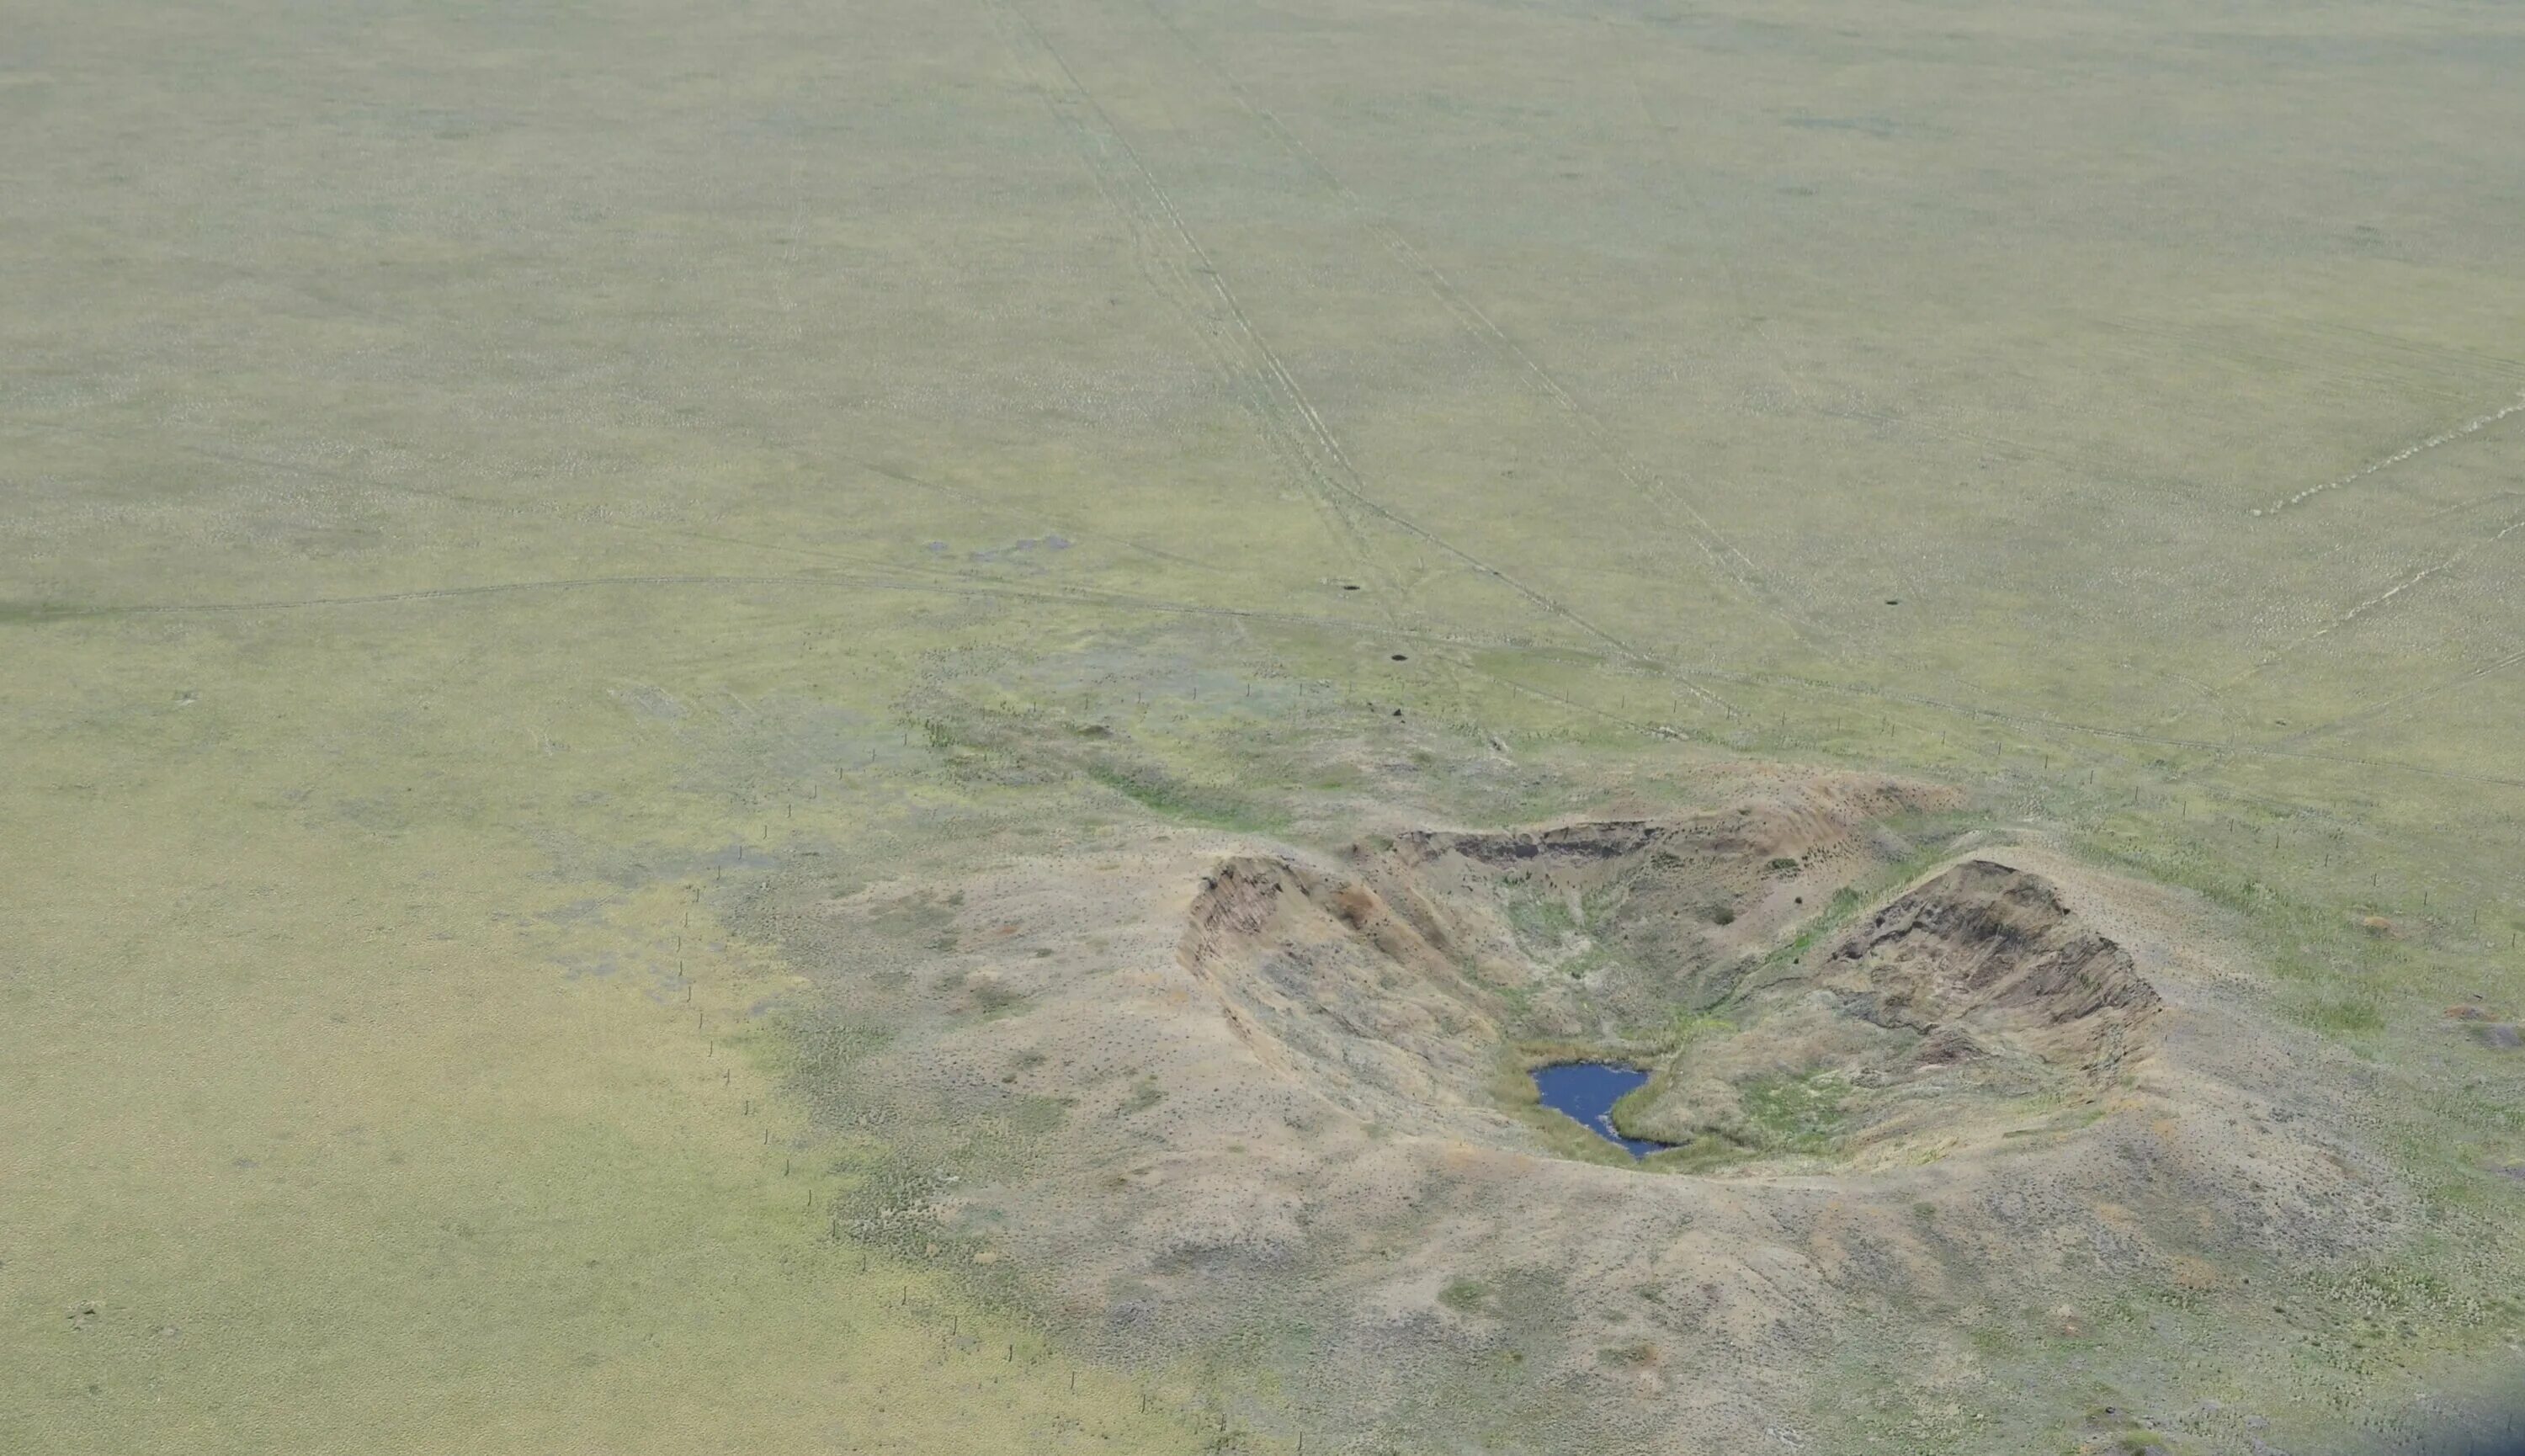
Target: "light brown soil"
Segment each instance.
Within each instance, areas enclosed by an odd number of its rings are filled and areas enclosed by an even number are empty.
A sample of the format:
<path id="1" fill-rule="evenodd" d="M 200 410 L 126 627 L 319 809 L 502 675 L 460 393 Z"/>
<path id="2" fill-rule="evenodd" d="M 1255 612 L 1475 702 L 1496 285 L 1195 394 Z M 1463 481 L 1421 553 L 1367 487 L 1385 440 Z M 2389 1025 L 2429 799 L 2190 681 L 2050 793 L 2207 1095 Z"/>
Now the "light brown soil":
<path id="1" fill-rule="evenodd" d="M 2013 1311 L 2072 1330 L 2109 1291 L 2162 1282 L 2250 1316 L 2251 1296 L 2227 1275 L 2269 1253 L 2306 1268 L 2376 1246 L 2405 1225 L 2408 1196 L 2355 1139 L 2357 1074 L 2320 1043 L 2260 1014 L 2247 974 L 2200 946 L 2181 897 L 2105 878 L 2035 849 L 1986 848 L 1904 882 L 1882 817 L 1943 806 L 1934 788 L 1835 775 L 1693 816 L 1558 825 L 1520 832 L 1395 832 L 1323 856 L 1224 836 L 1154 839 L 1136 856 L 1025 860 L 965 883 L 951 915 L 927 888 L 883 885 L 815 912 L 861 965 L 907 968 L 844 986 L 896 1034 L 856 1076 L 931 1125 L 971 1129 L 958 1171 L 911 1169 L 845 1213 L 855 1230 L 975 1257 L 1115 1357 L 1153 1361 L 1201 1352 L 1266 1379 L 1275 1362 L 1304 1363 L 1355 1431 L 1492 1431 L 1514 1410 L 1659 1450 L 1732 1449 L 1811 1416 L 1818 1375 L 1860 1343 L 1914 1358 L 1930 1381 L 1978 1358 L 1943 1311 Z M 1532 1105 L 1518 1068 L 1556 1048 L 1643 1058 L 1658 1077 L 1623 1114 L 1629 1130 L 1691 1144 L 1640 1167 Z M 887 962 L 865 955 L 879 928 L 947 921 L 956 946 Z M 1022 1145 L 990 1131 L 1048 1107 L 1058 1131 Z M 987 973 L 996 1004 L 977 1009 L 968 986 Z"/>

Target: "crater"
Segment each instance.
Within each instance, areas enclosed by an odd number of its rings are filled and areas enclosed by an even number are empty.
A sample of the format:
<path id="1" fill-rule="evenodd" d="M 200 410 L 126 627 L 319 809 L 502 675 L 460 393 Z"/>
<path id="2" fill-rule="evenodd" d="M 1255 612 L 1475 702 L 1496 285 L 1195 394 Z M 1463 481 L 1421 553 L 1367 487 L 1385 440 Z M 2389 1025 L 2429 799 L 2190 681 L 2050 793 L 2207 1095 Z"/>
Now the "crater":
<path id="1" fill-rule="evenodd" d="M 2162 1001 L 2121 946 L 2081 920 L 2045 877 L 1983 858 L 1950 864 L 1859 919 L 1862 884 L 1887 880 L 1886 856 L 1846 815 L 1765 803 L 1675 821 L 1596 820 L 1526 831 L 1407 833 L 1354 843 L 1330 866 L 1270 854 L 1234 854 L 1215 865 L 1192 902 L 1179 953 L 1259 1059 L 1364 1121 L 1399 1130 L 1444 1131 L 1508 1147 L 1571 1149 L 1538 1111 L 1531 1074 L 1547 1065 L 1599 1064 L 1645 1069 L 1646 1086 L 1578 1119 L 1632 1153 L 1665 1144 L 1695 1150 L 1694 1168 L 1759 1158 L 1927 1158 L 2060 1123 L 2106 1091 L 2125 1060 L 2147 1045 Z"/>
<path id="2" fill-rule="evenodd" d="M 1630 1131 L 1667 1141 L 1716 1141 L 1739 1153 L 1866 1154 L 1914 1162 L 2055 1125 L 2103 1097 L 2129 1057 L 2151 1045 L 2163 1001 L 2122 947 L 2081 921 L 2047 878 L 1978 858 L 1953 865 L 1900 896 L 1841 937 L 1816 965 L 1797 964 L 1741 990 L 1722 1011 L 1690 1031 L 1626 1116 Z"/>
<path id="3" fill-rule="evenodd" d="M 835 897 L 766 900 L 752 925 L 833 967 L 805 1044 L 836 1124 L 918 1143 L 870 1167 L 830 1215 L 850 1234 L 980 1270 L 1075 1337 L 1124 1363 L 1215 1357 L 1334 1381 L 1365 1421 L 1424 1427 L 1465 1412 L 1447 1439 L 1479 1444 L 1508 1351 L 1533 1376 L 1516 1400 L 1564 1400 L 1629 1449 L 1755 1449 L 1771 1411 L 1802 1409 L 1920 1308 L 2105 1308 L 2133 1287 L 2182 1285 L 2209 1319 L 2262 1319 L 2247 1283 L 2201 1285 L 2198 1273 L 2275 1259 L 2351 1268 L 2415 1229 L 2412 1194 L 2358 1131 L 2375 1126 L 2355 1057 L 2268 1013 L 2201 904 L 2031 846 L 1943 849 L 1960 795 L 1901 779 L 1747 770 L 1744 796 L 1692 814 L 1588 819 L 1520 829 L 1389 829 L 1326 851 L 1227 834 L 1016 859 L 974 873 L 944 900 L 913 877 Z M 1647 1073 L 1588 1129 L 1541 1099 L 1534 1070 L 1592 1061 Z M 1635 1158 L 1601 1133 L 1672 1147 Z"/>

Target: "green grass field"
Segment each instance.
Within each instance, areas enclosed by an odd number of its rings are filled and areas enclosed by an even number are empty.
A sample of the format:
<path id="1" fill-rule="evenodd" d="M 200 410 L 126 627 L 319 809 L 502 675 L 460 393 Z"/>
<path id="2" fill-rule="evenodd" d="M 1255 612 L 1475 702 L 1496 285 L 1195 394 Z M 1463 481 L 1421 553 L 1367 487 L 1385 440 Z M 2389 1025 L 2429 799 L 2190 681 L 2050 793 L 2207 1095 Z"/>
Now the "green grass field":
<path id="1" fill-rule="evenodd" d="M 1172 825 L 1329 840 L 1397 782 L 1432 815 L 1498 824 L 1666 792 L 1675 773 L 1740 756 L 1886 769 L 1966 785 L 1980 815 L 2196 893 L 2253 958 L 2271 1006 L 2365 1057 L 2400 1121 L 2371 1131 L 2425 1199 L 2430 1232 L 2356 1280 L 2293 1292 L 2341 1322 L 2286 1353 L 2177 1331 L 2319 1448 L 2447 1383 L 2500 1379 L 2520 1312 L 2499 1289 L 2524 1254 L 2525 1056 L 2459 1032 L 2447 1006 L 2525 1013 L 2525 20 L 2470 6 L 1390 4 L 1256 9 L 1170 0 L 339 7 L 32 2 L 0 28 L 0 1447 L 31 1451 L 1199 1450 L 1222 1438 L 1215 1372 L 1116 1366 L 967 1270 L 833 1235 L 828 1210 L 884 1136 L 816 1120 L 787 1036 L 818 971 L 732 933 L 730 887 L 819 855 L 863 881 Z M 1979 1364 L 1925 1391 L 1854 1371 L 1844 1418 L 1889 1449 L 1951 1450 L 2029 1368 L 2079 1404 L 2118 1368 L 1999 1323 Z M 1783 1092 L 1783 1137 L 1820 1116 Z"/>

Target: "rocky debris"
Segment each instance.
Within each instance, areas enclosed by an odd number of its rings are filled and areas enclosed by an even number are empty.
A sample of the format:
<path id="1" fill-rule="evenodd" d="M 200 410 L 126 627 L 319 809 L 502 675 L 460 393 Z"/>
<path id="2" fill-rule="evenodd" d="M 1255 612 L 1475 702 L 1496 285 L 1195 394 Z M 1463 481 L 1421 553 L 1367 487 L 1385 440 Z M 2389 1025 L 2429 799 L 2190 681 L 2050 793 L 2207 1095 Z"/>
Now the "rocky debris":
<path id="1" fill-rule="evenodd" d="M 1840 945 L 1822 978 L 1869 1022 L 1919 1030 L 1934 1040 L 1951 1027 L 2022 1039 L 2048 1061 L 2073 1061 L 2090 1076 L 2107 1071 L 2129 1051 L 2133 1032 L 2160 1012 L 2163 1003 L 2119 945 L 2082 926 L 2046 879 L 1990 861 L 1974 860 L 1956 866 L 1888 906 Z"/>

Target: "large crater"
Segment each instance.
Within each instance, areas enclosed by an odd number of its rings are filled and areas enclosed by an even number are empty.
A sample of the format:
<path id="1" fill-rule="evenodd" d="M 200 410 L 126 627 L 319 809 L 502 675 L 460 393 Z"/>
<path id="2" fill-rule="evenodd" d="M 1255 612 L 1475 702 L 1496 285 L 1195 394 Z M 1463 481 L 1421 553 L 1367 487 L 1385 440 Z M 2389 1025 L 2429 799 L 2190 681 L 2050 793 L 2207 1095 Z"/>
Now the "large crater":
<path id="1" fill-rule="evenodd" d="M 1519 1449 L 1496 1434 L 1529 1416 L 1628 1450 L 1761 1449 L 1784 1412 L 1823 1419 L 1851 1360 L 1960 1369 L 1985 1356 L 1975 1337 L 2074 1341 L 2132 1288 L 2165 1288 L 2232 1322 L 2281 1319 L 2229 1270 L 2355 1264 L 2409 1230 L 2410 1197 L 2355 1135 L 2364 1114 L 2352 1058 L 2267 1014 L 2253 971 L 2202 933 L 2202 906 L 2029 845 L 1968 847 L 1925 827 L 1956 802 L 1936 788 L 1859 776 L 1777 773 L 1716 809 L 1499 831 L 1391 830 L 1326 853 L 1231 836 L 1154 832 L 1138 843 L 1003 861 L 949 887 L 908 876 L 836 898 L 766 903 L 757 924 L 827 966 L 828 1011 L 801 1038 L 836 1120 L 879 1132 L 889 1153 L 854 1182 L 835 1223 L 917 1258 L 961 1262 L 1113 1357 L 1160 1364 L 1191 1357 L 1314 1394 L 1367 1449 Z M 1624 1058 L 1655 1074 L 1615 1111 L 1631 1134 L 1683 1144 L 1643 1164 L 1534 1102 L 1527 1067 L 1571 1055 Z"/>
<path id="2" fill-rule="evenodd" d="M 1850 927 L 1855 889 L 1906 847 L 1841 815 L 1774 804 L 1665 822 L 1590 822 L 1517 833 L 1407 833 L 1354 844 L 1333 867 L 1277 855 L 1238 854 L 1217 864 L 1192 902 L 1179 953 L 1261 1061 L 1362 1118 L 1392 1129 L 1447 1131 L 1518 1148 L 1537 1145 L 1520 1065 L 1564 1055 L 1611 1055 L 1655 1068 L 1656 1077 L 1616 1112 L 1624 1131 L 1681 1146 L 1663 1165 L 1706 1169 L 1759 1157 L 1921 1157 L 2056 1123 L 2102 1095 L 2127 1059 L 2145 1047 L 2162 1001 L 2119 945 L 2083 923 L 2043 876 L 1981 858 L 1950 864 Z"/>

